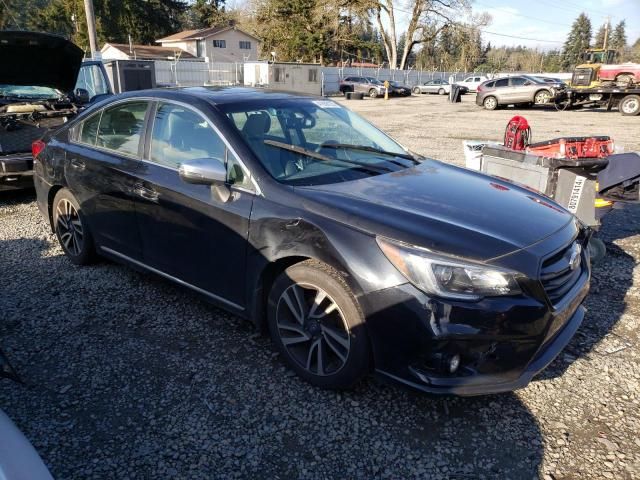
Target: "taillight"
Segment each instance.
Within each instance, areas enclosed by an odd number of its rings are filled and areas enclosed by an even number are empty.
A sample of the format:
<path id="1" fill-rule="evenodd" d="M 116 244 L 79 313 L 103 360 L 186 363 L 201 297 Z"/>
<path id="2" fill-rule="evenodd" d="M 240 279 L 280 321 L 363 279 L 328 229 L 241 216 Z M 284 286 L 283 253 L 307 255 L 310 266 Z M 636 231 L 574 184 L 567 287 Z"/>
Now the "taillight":
<path id="1" fill-rule="evenodd" d="M 42 140 L 37 140 L 32 143 L 32 155 L 35 160 L 39 154 L 45 149 L 46 145 Z"/>
<path id="2" fill-rule="evenodd" d="M 478 92 L 482 92 L 484 90 L 483 85 L 478 85 L 476 91 Z"/>

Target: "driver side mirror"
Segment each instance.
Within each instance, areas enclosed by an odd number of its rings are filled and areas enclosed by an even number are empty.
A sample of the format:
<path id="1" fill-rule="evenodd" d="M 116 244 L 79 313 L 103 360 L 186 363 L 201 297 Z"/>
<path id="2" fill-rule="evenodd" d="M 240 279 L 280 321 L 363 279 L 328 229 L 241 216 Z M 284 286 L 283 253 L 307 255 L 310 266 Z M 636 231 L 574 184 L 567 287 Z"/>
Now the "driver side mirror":
<path id="1" fill-rule="evenodd" d="M 178 171 L 181 179 L 187 183 L 195 184 L 210 185 L 224 183 L 226 182 L 227 174 L 226 169 L 223 163 L 216 159 L 210 158 L 203 158 L 201 159 L 188 160 L 180 164 Z"/>
<path id="2" fill-rule="evenodd" d="M 81 104 L 85 104 L 89 103 L 91 99 L 90 96 L 89 92 L 85 89 L 81 88 L 76 88 L 74 91 L 74 97 L 77 103 Z"/>

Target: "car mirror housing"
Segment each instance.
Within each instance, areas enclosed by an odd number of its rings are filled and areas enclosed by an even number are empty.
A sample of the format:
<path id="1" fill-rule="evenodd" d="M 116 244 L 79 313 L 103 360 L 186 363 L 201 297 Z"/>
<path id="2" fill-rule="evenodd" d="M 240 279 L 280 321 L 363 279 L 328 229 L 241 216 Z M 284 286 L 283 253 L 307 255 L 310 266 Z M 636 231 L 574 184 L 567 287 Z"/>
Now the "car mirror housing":
<path id="1" fill-rule="evenodd" d="M 89 93 L 86 89 L 80 88 L 76 88 L 74 91 L 74 98 L 77 103 L 82 104 L 86 104 L 90 102 L 91 98 Z"/>
<path id="2" fill-rule="evenodd" d="M 179 165 L 179 170 L 180 178 L 187 183 L 209 185 L 226 183 L 227 174 L 226 169 L 222 162 L 216 159 L 210 158 L 204 158 L 185 161 Z"/>

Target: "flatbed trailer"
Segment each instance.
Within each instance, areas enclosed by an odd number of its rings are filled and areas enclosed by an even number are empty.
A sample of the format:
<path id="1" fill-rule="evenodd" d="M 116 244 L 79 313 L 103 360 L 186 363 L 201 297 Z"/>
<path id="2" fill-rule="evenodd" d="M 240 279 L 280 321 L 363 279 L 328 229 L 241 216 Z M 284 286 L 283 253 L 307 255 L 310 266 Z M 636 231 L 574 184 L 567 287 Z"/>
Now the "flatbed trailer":
<path id="1" fill-rule="evenodd" d="M 585 88 L 567 88 L 555 96 L 555 105 L 558 110 L 586 107 L 605 107 L 608 111 L 616 107 L 622 115 L 629 116 L 635 116 L 640 114 L 640 86 L 635 86 L 628 88 L 613 86 L 601 86 L 603 87 Z"/>

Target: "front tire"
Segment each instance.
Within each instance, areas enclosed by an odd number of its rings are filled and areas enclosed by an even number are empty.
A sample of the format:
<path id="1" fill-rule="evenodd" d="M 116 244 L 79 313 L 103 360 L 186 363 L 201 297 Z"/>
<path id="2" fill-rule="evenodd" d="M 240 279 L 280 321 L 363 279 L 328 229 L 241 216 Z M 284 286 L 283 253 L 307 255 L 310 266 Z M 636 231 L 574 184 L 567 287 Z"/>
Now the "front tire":
<path id="1" fill-rule="evenodd" d="M 551 100 L 552 96 L 550 92 L 546 90 L 540 90 L 535 94 L 534 99 L 534 103 L 537 104 L 547 104 Z"/>
<path id="2" fill-rule="evenodd" d="M 275 281 L 269 295 L 267 318 L 271 337 L 286 362 L 298 375 L 308 382 L 321 388 L 336 389 L 350 388 L 369 372 L 369 344 L 365 331 L 363 314 L 353 294 L 341 275 L 328 265 L 313 260 L 309 260 L 287 268 Z"/>
<path id="3" fill-rule="evenodd" d="M 640 95 L 626 95 L 620 102 L 618 108 L 620 113 L 624 116 L 634 116 L 640 114 Z"/>
<path id="4" fill-rule="evenodd" d="M 417 95 L 420 95 L 421 93 L 421 91 L 419 87 L 414 87 L 413 89 L 413 93 Z"/>
<path id="5" fill-rule="evenodd" d="M 369 97 L 372 98 L 376 98 L 378 97 L 378 93 L 376 89 L 373 88 L 369 90 Z"/>
<path id="6" fill-rule="evenodd" d="M 54 229 L 59 242 L 65 254 L 72 263 L 79 265 L 85 265 L 93 263 L 96 258 L 95 248 L 92 235 L 89 229 L 85 218 L 81 211 L 79 204 L 69 190 L 62 188 L 55 196 L 52 207 Z"/>
<path id="7" fill-rule="evenodd" d="M 441 95 L 445 95 L 446 93 L 446 91 L 442 88 L 441 87 L 438 91 L 438 94 Z"/>

